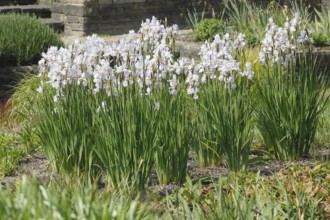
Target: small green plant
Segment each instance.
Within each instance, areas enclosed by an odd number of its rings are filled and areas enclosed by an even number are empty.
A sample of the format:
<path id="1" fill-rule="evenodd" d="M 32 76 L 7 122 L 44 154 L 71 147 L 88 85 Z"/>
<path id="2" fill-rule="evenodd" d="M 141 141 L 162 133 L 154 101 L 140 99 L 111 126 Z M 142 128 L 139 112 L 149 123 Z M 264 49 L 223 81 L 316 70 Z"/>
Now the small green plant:
<path id="1" fill-rule="evenodd" d="M 247 40 L 247 44 L 251 46 L 255 46 L 259 44 L 260 42 L 260 38 L 259 40 L 258 35 L 255 34 L 255 30 L 252 26 L 251 28 L 247 28 L 244 30 L 244 34 L 245 34 Z"/>
<path id="2" fill-rule="evenodd" d="M 167 197 L 167 210 L 163 217 L 177 219 L 245 219 L 249 220 L 256 219 L 316 219 L 328 217 L 327 207 L 320 205 L 320 201 L 325 201 L 328 190 L 329 180 L 323 188 L 320 179 L 313 173 L 313 169 L 305 168 L 303 173 L 296 168 L 291 168 L 268 178 L 263 177 L 258 174 L 241 175 L 226 177 L 222 177 L 208 186 L 203 185 L 200 181 L 195 186 L 189 178 L 188 178 L 184 186 L 178 190 L 175 194 Z M 322 187 L 320 191 L 312 191 L 317 187 Z M 323 165 L 322 172 L 327 172 L 327 170 Z M 298 174 L 303 178 L 296 179 Z M 314 186 L 309 188 L 306 186 Z"/>
<path id="3" fill-rule="evenodd" d="M 330 43 L 330 38 L 329 40 L 328 36 L 321 32 L 318 31 L 312 35 L 313 43 L 316 46 L 322 46 L 326 45 Z"/>
<path id="4" fill-rule="evenodd" d="M 203 20 L 194 27 L 193 31 L 193 35 L 195 39 L 202 41 L 206 40 L 211 39 L 217 34 L 223 35 L 225 31 L 225 26 L 222 20 L 213 18 L 211 19 L 205 19 Z"/>
<path id="5" fill-rule="evenodd" d="M 63 44 L 57 34 L 55 34 L 53 30 L 42 23 L 36 17 L 32 17 L 27 15 L 13 14 L 2 14 L 0 17 L 1 28 L 0 31 L 0 66 L 15 65 L 37 63 L 41 56 L 42 52 L 45 52 L 46 49 L 51 46 L 62 46 Z"/>
<path id="6" fill-rule="evenodd" d="M 26 154 L 26 149 L 25 147 L 20 145 L 21 141 L 17 134 L 4 132 L 0 131 L 0 178 L 7 174 L 9 174 L 16 166 L 19 162 Z"/>
<path id="7" fill-rule="evenodd" d="M 330 44 L 330 10 L 328 10 L 324 8 L 323 7 L 321 11 L 319 11 L 316 9 L 315 8 L 316 18 L 314 23 L 312 26 L 314 29 L 315 33 L 313 36 L 313 38 L 315 45 L 321 45 Z"/>

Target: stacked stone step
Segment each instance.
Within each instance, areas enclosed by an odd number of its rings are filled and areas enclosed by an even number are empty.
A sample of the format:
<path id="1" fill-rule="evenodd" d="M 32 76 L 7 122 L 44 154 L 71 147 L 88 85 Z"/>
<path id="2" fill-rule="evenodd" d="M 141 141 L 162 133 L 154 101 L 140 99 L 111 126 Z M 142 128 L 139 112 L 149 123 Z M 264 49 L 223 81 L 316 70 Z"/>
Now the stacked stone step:
<path id="1" fill-rule="evenodd" d="M 36 0 L 14 0 L 16 1 L 12 0 L 1 0 L 0 2 L 0 6 L 16 5 L 28 5 L 35 4 Z"/>
<path id="2" fill-rule="evenodd" d="M 86 35 L 94 33 L 103 34 L 109 34 L 113 35 L 126 33 L 132 29 L 138 30 L 142 21 L 155 15 L 160 19 L 168 18 L 169 23 L 183 23 L 184 20 L 181 14 L 185 12 L 187 3 L 190 1 L 184 0 L 57 0 L 52 3 L 52 18 L 65 22 L 65 34 L 76 34 Z"/>
<path id="3" fill-rule="evenodd" d="M 33 15 L 39 18 L 43 22 L 49 26 L 54 29 L 55 32 L 60 33 L 64 31 L 64 23 L 61 21 L 57 21 L 53 19 L 51 19 L 51 10 L 49 6 L 45 5 L 18 5 L 14 6 L 1 6 L 0 9 L 0 14 L 3 13 L 11 13 L 11 12 L 15 13 L 28 14 L 32 16 Z"/>

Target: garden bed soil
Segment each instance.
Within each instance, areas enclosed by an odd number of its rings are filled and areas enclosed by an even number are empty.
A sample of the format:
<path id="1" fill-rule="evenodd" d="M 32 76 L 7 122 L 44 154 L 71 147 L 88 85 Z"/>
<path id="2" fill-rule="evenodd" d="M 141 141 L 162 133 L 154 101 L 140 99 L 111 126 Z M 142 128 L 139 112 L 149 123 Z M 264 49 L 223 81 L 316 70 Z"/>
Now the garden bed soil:
<path id="1" fill-rule="evenodd" d="M 24 176 L 28 178 L 34 178 L 43 185 L 47 185 L 51 180 L 59 178 L 59 176 L 53 173 L 49 161 L 44 153 L 39 152 L 27 156 L 18 164 L 17 168 L 8 175 L 0 179 L 1 185 L 5 188 L 14 189 L 16 182 L 20 180 Z M 188 161 L 187 174 L 189 176 L 193 183 L 197 183 L 200 179 L 203 185 L 209 185 L 213 180 L 217 180 L 222 176 L 229 176 L 229 169 L 222 165 L 202 168 L 198 167 L 191 154 Z M 258 173 L 263 176 L 270 176 L 282 170 L 286 170 L 290 167 L 298 165 L 299 166 L 313 168 L 315 164 L 313 158 L 303 160 L 286 162 L 281 161 L 271 160 L 266 162 L 251 164 L 247 165 L 247 172 Z M 156 172 L 153 170 L 150 178 L 149 189 L 155 192 L 161 196 L 163 196 L 174 191 L 180 187 L 174 184 L 162 185 L 158 185 Z M 329 148 L 316 153 L 318 155 L 322 158 L 328 161 L 330 153 Z M 102 178 L 99 188 L 105 188 L 105 178 Z"/>
<path id="2" fill-rule="evenodd" d="M 10 174 L 6 176 L 1 180 L 0 181 L 2 186 L 6 188 L 14 188 L 16 182 L 20 180 L 23 176 L 30 178 L 35 178 L 41 183 L 46 185 L 49 183 L 51 175 L 51 170 L 49 162 L 47 158 L 44 154 L 40 153 L 36 153 L 31 155 L 27 155 L 23 160 L 21 160 L 15 170 L 13 170 Z"/>

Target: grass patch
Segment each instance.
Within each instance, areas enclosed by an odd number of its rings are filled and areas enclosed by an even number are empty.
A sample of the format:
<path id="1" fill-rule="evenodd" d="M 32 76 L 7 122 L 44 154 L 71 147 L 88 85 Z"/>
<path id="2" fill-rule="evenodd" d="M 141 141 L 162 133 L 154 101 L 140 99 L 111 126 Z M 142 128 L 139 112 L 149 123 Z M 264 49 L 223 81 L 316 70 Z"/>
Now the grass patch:
<path id="1" fill-rule="evenodd" d="M 330 217 L 330 202 L 329 198 L 330 180 L 330 163 L 315 163 L 311 166 L 305 166 L 297 165 L 280 171 L 271 176 L 263 176 L 258 173 L 236 174 L 205 182 L 200 181 L 194 184 L 188 177 L 185 184 L 173 191 L 165 191 L 165 196 L 152 189 L 143 192 L 137 196 L 131 197 L 121 190 L 98 189 L 96 185 L 80 188 L 76 185 L 63 185 L 60 181 L 54 182 L 47 186 L 23 179 L 16 183 L 15 191 L 8 191 L 0 188 L 0 219 L 37 219 L 46 217 L 48 219 L 248 219 L 326 219 Z"/>
<path id="2" fill-rule="evenodd" d="M 329 197 L 329 164 L 315 164 L 313 168 L 295 166 L 281 171 L 271 176 L 267 177 L 252 173 L 245 175 L 232 176 L 220 178 L 220 182 L 213 182 L 206 186 L 201 183 L 194 185 L 188 180 L 185 186 L 179 189 L 177 193 L 167 199 L 170 208 L 166 207 L 170 211 L 169 215 L 174 219 L 325 219 L 329 217 L 330 212 Z"/>
<path id="3" fill-rule="evenodd" d="M 330 153 L 330 141 L 329 143 L 330 137 L 330 104 L 328 104 L 328 105 L 322 115 L 321 114 L 319 125 L 316 133 L 315 142 L 315 150 L 323 149 L 328 151 L 329 155 Z"/>
<path id="4" fill-rule="evenodd" d="M 20 160 L 23 159 L 26 154 L 26 148 L 21 145 L 21 141 L 19 136 L 17 134 L 13 133 L 9 133 L 2 131 L 0 131 L 0 178 L 1 178 L 5 175 L 9 174 L 17 165 Z"/>

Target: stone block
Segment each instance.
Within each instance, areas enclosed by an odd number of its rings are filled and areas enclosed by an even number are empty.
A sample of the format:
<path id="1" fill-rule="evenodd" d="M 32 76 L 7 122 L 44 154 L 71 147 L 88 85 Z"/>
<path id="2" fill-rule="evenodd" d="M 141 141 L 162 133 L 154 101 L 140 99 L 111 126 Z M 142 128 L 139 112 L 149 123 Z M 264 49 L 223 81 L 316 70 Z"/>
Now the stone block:
<path id="1" fill-rule="evenodd" d="M 137 31 L 139 28 L 141 23 L 136 21 L 131 21 L 133 22 L 118 22 L 110 23 L 98 24 L 98 29 L 99 33 L 101 30 L 103 33 L 114 34 L 124 34 L 128 33 L 129 30 L 133 30 Z"/>
<path id="2" fill-rule="evenodd" d="M 105 4 L 106 5 L 113 4 L 113 0 L 99 0 L 98 3 L 100 5 Z"/>
<path id="3" fill-rule="evenodd" d="M 81 22 L 80 21 L 82 17 L 76 16 L 66 16 L 66 21 L 69 23 L 83 23 Z"/>
<path id="4" fill-rule="evenodd" d="M 53 5 L 52 8 L 54 15 L 53 17 L 65 22 L 67 26 L 65 32 L 82 32 L 86 34 L 91 33 L 102 33 L 119 34 L 126 33 L 132 29 L 139 29 L 141 22 L 147 18 L 150 18 L 155 15 L 159 19 L 163 19 L 166 17 L 171 21 L 176 21 L 180 20 L 180 13 L 185 10 L 185 7 L 180 7 L 187 4 L 187 0 L 56 0 Z"/>
<path id="5" fill-rule="evenodd" d="M 100 0 L 57 0 L 54 2 L 58 3 L 71 4 L 82 4 L 87 5 L 94 4 L 98 4 L 98 1 Z M 111 0 L 103 0 L 106 1 L 113 1 Z"/>
<path id="6" fill-rule="evenodd" d="M 65 14 L 65 7 L 66 5 L 62 3 L 57 2 L 53 2 L 52 7 L 51 5 L 51 9 L 52 13 L 61 14 Z"/>
<path id="7" fill-rule="evenodd" d="M 330 6 L 330 0 L 322 0 L 321 3 L 321 5 L 327 8 L 329 8 Z"/>
<path id="8" fill-rule="evenodd" d="M 65 31 L 66 29 L 74 31 L 79 31 L 84 32 L 88 30 L 92 30 L 96 32 L 97 32 L 98 28 L 98 25 L 96 24 L 87 24 L 71 23 L 67 23 L 65 26 Z"/>
<path id="9" fill-rule="evenodd" d="M 87 17 L 71 16 L 66 16 L 67 20 L 65 20 L 69 23 L 73 23 L 86 24 L 92 24 L 99 23 L 101 19 L 98 17 Z"/>
<path id="10" fill-rule="evenodd" d="M 98 15 L 98 7 L 95 5 L 91 6 L 87 6 L 83 4 L 73 4 L 57 3 L 53 3 L 52 7 L 51 9 L 53 13 L 59 13 L 71 16 L 81 16 L 79 17 L 88 16 L 94 16 Z"/>
<path id="11" fill-rule="evenodd" d="M 67 15 L 78 16 L 82 17 L 85 16 L 89 16 L 98 15 L 98 8 L 96 7 L 91 7 L 83 5 L 67 5 L 64 10 L 64 13 Z"/>
<path id="12" fill-rule="evenodd" d="M 147 1 L 145 0 L 113 0 L 113 4 L 122 4 L 137 3 L 144 3 Z"/>
<path id="13" fill-rule="evenodd" d="M 38 3 L 38 5 L 46 6 L 50 6 L 50 1 L 48 0 L 39 0 Z"/>
<path id="14" fill-rule="evenodd" d="M 56 13 L 52 13 L 52 15 L 51 15 L 54 20 L 65 21 L 66 21 L 67 17 L 65 14 Z"/>

